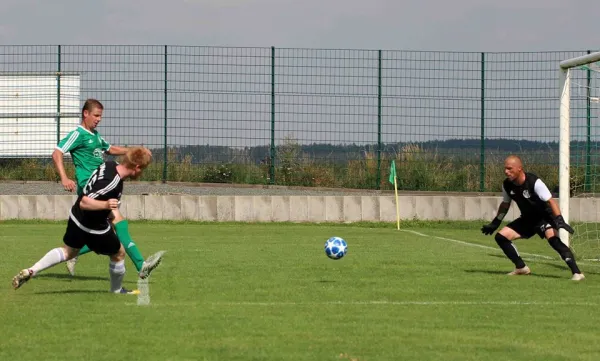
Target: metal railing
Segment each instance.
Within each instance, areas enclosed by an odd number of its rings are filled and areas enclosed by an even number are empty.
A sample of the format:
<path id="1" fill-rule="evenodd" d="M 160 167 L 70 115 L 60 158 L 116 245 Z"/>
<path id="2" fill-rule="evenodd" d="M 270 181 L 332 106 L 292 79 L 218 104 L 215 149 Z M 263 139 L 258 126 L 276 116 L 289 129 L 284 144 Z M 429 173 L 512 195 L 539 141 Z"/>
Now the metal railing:
<path id="1" fill-rule="evenodd" d="M 109 143 L 120 145 L 142 144 L 152 149 L 156 160 L 146 178 L 168 181 L 255 183 L 381 189 L 388 189 L 387 176 L 390 159 L 397 161 L 400 188 L 414 190 L 497 191 L 502 174 L 502 158 L 509 154 L 522 154 L 528 167 L 557 181 L 558 147 L 558 63 L 564 59 L 582 55 L 589 51 L 510 53 L 476 53 L 370 50 L 151 46 L 0 46 L 0 158 L 4 164 L 26 162 L 38 170 L 24 175 L 3 169 L 0 178 L 46 179 L 50 175 L 48 159 L 58 139 L 77 125 L 80 107 L 86 98 L 98 98 L 106 107 L 99 131 Z M 593 120 L 597 115 L 596 107 L 589 102 L 589 94 L 574 92 L 572 134 L 587 144 L 587 162 L 596 162 Z M 588 71 L 579 71 L 574 78 L 581 89 L 598 89 Z"/>

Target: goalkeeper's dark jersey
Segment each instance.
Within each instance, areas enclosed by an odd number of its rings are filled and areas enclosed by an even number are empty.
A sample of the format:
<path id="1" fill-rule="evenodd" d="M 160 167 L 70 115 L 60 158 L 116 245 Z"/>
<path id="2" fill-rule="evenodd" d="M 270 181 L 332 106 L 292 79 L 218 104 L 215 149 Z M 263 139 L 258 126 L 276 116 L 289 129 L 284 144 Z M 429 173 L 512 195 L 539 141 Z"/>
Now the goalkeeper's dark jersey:
<path id="1" fill-rule="evenodd" d="M 80 204 L 83 197 L 88 197 L 97 200 L 105 201 L 111 199 L 118 199 L 120 200 L 123 188 L 123 181 L 120 177 L 117 171 L 118 162 L 108 161 L 99 166 L 92 174 L 83 190 L 83 194 L 79 196 L 77 200 L 71 209 L 70 217 L 77 225 L 81 229 L 86 232 L 96 234 L 102 234 L 111 230 L 110 224 L 108 218 L 111 210 L 99 210 L 91 211 L 81 209 Z"/>
<path id="2" fill-rule="evenodd" d="M 506 178 L 503 183 L 503 196 L 505 203 L 514 200 L 521 212 L 521 216 L 527 219 L 538 220 L 543 219 L 548 220 L 552 220 L 552 211 L 547 202 L 552 196 L 549 190 L 542 180 L 538 178 L 535 174 L 526 172 L 526 177 L 525 182 L 521 185 L 516 185 Z"/>

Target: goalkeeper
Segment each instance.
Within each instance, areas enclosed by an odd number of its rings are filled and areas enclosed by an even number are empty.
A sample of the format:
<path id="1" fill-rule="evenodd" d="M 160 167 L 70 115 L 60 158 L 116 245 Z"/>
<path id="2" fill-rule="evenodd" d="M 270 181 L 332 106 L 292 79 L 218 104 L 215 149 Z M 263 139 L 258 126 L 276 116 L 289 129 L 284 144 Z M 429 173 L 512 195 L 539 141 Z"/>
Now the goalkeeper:
<path id="1" fill-rule="evenodd" d="M 563 219 L 558 205 L 552 196 L 547 186 L 535 174 L 524 171 L 521 159 L 517 156 L 511 155 L 504 161 L 504 170 L 506 177 L 502 185 L 503 200 L 493 221 L 481 228 L 483 234 L 490 235 L 496 231 L 508 211 L 512 200 L 516 203 L 521 213 L 520 217 L 513 221 L 496 233 L 495 240 L 504 253 L 514 264 L 516 268 L 508 275 L 529 275 L 531 271 L 520 256 L 512 241 L 521 238 L 529 239 L 536 234 L 547 240 L 550 245 L 560 256 L 568 266 L 573 274 L 571 280 L 579 281 L 585 278 L 578 266 L 570 248 L 563 243 L 559 237 L 558 229 L 562 228 L 573 234 L 575 230 Z"/>

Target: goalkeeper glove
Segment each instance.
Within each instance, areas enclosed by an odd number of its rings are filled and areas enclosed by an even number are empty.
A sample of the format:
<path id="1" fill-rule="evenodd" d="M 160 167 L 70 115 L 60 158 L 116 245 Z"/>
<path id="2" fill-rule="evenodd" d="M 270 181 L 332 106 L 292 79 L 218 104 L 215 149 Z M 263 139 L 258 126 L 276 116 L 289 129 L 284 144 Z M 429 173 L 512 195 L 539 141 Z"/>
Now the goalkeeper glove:
<path id="1" fill-rule="evenodd" d="M 481 232 L 486 235 L 490 235 L 500 226 L 501 222 L 501 220 L 500 219 L 496 217 L 490 224 L 485 225 L 481 228 Z"/>
<path id="2" fill-rule="evenodd" d="M 562 215 L 559 215 L 554 218 L 554 222 L 557 230 L 561 228 L 566 230 L 571 234 L 575 233 L 574 232 L 574 229 L 567 223 L 565 221 Z"/>

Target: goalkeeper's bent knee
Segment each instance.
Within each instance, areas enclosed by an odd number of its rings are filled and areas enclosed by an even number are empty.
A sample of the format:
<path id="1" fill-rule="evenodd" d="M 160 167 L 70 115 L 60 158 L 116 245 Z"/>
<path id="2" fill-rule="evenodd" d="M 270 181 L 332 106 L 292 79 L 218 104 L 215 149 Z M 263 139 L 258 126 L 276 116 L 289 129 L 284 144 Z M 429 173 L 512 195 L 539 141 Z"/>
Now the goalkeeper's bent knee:
<path id="1" fill-rule="evenodd" d="M 526 266 L 525 262 L 522 259 L 519 255 L 516 249 L 511 241 L 500 233 L 496 233 L 495 240 L 504 253 L 514 264 L 516 268 L 522 268 Z"/>
<path id="2" fill-rule="evenodd" d="M 568 246 L 564 244 L 558 236 L 554 236 L 550 238 L 549 237 L 548 241 L 552 248 L 556 250 L 559 254 L 561 258 L 564 260 L 571 270 L 573 274 L 581 273 L 580 269 L 576 263 L 574 255 L 571 250 Z"/>
<path id="3" fill-rule="evenodd" d="M 553 236 L 548 239 L 548 242 L 555 251 L 557 251 L 563 260 L 570 259 L 574 259 L 574 256 L 572 252 L 568 246 L 566 246 L 558 236 Z"/>
<path id="4" fill-rule="evenodd" d="M 498 245 L 501 246 L 504 244 L 508 244 L 512 243 L 510 240 L 501 234 L 500 233 L 496 233 L 494 238 Z"/>

